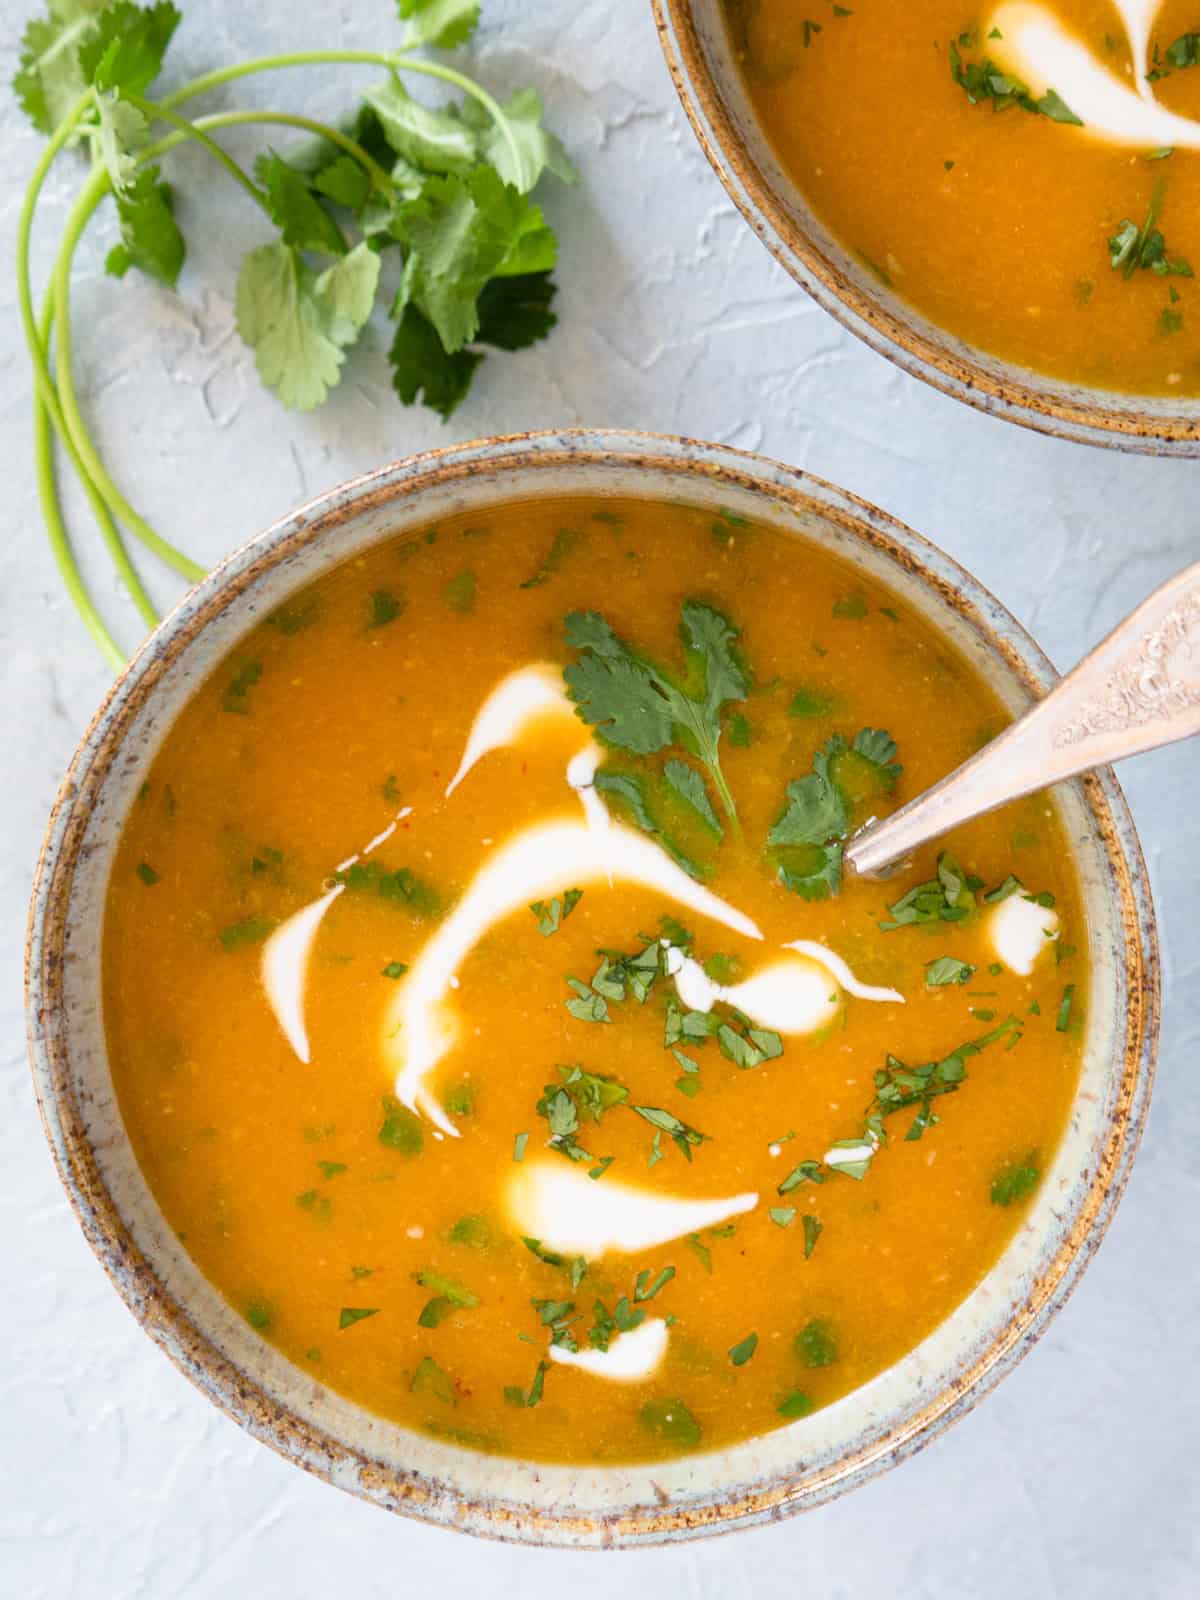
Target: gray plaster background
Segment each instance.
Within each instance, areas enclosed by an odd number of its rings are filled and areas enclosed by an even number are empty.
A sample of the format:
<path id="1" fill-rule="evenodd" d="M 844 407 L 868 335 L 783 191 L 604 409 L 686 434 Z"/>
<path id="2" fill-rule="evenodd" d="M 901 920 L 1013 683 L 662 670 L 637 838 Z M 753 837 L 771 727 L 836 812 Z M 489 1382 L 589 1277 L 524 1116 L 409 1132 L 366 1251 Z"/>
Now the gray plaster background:
<path id="1" fill-rule="evenodd" d="M 542 1595 L 743 1597 L 892 1595 L 914 1600 L 1099 1600 L 1131 1594 L 1169 1600 L 1200 1594 L 1200 998 L 1198 751 L 1192 746 L 1142 759 L 1123 773 L 1154 877 L 1162 928 L 1167 999 L 1159 1089 L 1126 1202 L 1095 1265 L 1040 1347 L 983 1407 L 917 1460 L 835 1505 L 773 1529 L 673 1551 L 602 1558 L 491 1547 L 387 1517 L 292 1469 L 217 1415 L 137 1330 L 77 1231 L 41 1138 L 24 1058 L 20 963 L 31 866 L 58 780 L 108 677 L 60 590 L 41 531 L 30 458 L 29 381 L 7 265 L 0 273 L 0 751 L 0 1594 L 30 1600 L 222 1600 L 226 1596 Z M 231 299 L 239 254 L 265 237 L 253 209 L 199 155 L 175 157 L 191 256 L 179 299 L 140 280 L 117 285 L 100 272 L 110 224 L 102 220 L 85 241 L 76 288 L 79 381 L 116 476 L 155 523 L 199 559 L 213 560 L 308 495 L 389 459 L 451 439 L 574 422 L 638 426 L 710 437 L 799 463 L 888 508 L 973 568 L 1066 666 L 1155 584 L 1200 553 L 1196 506 L 1200 464 L 1157 462 L 1056 443 L 961 409 L 864 350 L 804 298 L 742 225 L 691 138 L 663 65 L 645 0 L 487 0 L 477 66 L 491 86 L 537 85 L 586 177 L 581 189 L 546 194 L 563 239 L 559 331 L 531 354 L 491 359 L 452 426 L 394 402 L 379 337 L 365 340 L 333 404 L 308 419 L 285 415 L 261 389 L 232 329 Z M 388 0 L 311 0 L 306 6 L 187 0 L 172 74 L 285 47 L 389 44 L 396 27 Z M 1 102 L 0 248 L 9 263 L 20 195 L 39 144 L 6 97 Z M 348 102 L 347 79 L 308 73 L 270 83 L 273 104 L 333 114 Z M 42 271 L 79 174 L 68 161 L 53 179 L 38 259 Z M 97 565 L 99 591 L 130 647 L 140 629 L 106 569 Z M 0 54 L 8 58 L 28 0 L 0 0 Z M 155 575 L 163 600 L 177 593 L 170 577 Z"/>

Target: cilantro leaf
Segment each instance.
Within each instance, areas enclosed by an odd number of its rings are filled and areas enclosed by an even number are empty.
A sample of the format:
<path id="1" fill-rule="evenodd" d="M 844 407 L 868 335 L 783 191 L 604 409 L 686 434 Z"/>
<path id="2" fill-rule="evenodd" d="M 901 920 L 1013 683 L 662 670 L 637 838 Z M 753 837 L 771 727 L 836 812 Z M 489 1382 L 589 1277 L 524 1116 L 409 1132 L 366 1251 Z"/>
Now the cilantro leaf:
<path id="1" fill-rule="evenodd" d="M 185 255 L 185 244 L 173 214 L 173 199 L 171 187 L 160 179 L 158 166 L 140 168 L 132 183 L 116 199 L 121 239 L 110 251 L 106 260 L 106 271 L 119 278 L 133 266 L 171 288 L 176 285 Z"/>
<path id="2" fill-rule="evenodd" d="M 479 22 L 479 0 L 398 0 L 399 16 L 408 24 L 402 36 L 400 49 L 407 50 L 424 46 L 442 49 L 453 48 L 469 40 Z"/>
<path id="3" fill-rule="evenodd" d="M 363 211 L 371 194 L 372 186 L 370 176 L 357 160 L 345 152 L 337 155 L 313 175 L 312 186 L 326 197 L 356 213 Z"/>
<path id="4" fill-rule="evenodd" d="M 927 963 L 925 967 L 925 984 L 929 988 L 965 984 L 974 975 L 975 967 L 954 957 L 944 956 Z"/>
<path id="5" fill-rule="evenodd" d="M 48 135 L 52 133 L 88 85 L 78 61 L 79 45 L 96 24 L 81 7 L 79 15 L 68 19 L 63 7 L 48 17 L 31 19 L 24 30 L 17 70 L 11 83 L 20 105 L 39 132 Z"/>
<path id="6" fill-rule="evenodd" d="M 665 763 L 664 778 L 671 789 L 699 816 L 702 821 L 719 840 L 725 832 L 710 801 L 702 776 L 688 763 L 672 758 Z"/>
<path id="7" fill-rule="evenodd" d="M 1021 1162 L 1009 1162 L 997 1173 L 990 1186 L 990 1199 L 993 1204 L 1007 1207 L 1026 1199 L 1034 1192 L 1041 1178 L 1040 1158 L 1037 1151 L 1030 1151 Z"/>
<path id="8" fill-rule="evenodd" d="M 729 702 L 746 698 L 749 686 L 735 648 L 738 632 L 718 611 L 691 599 L 682 606 L 682 634 L 687 662 L 686 687 L 679 685 L 659 667 L 637 655 L 597 612 L 572 612 L 566 620 L 566 643 L 580 652 L 580 659 L 564 668 L 564 679 L 580 719 L 596 728 L 602 741 L 640 755 L 652 754 L 672 744 L 681 744 L 698 756 L 709 773 L 729 819 L 736 821 L 736 809 L 719 764 L 722 712 Z"/>
<path id="9" fill-rule="evenodd" d="M 462 106 L 462 119 L 478 130 L 480 153 L 507 183 L 511 183 L 522 193 L 531 192 L 545 171 L 570 184 L 578 183 L 579 175 L 559 140 L 542 127 L 543 107 L 540 98 L 534 90 L 528 88 L 516 91 L 502 108 L 511 142 L 482 106 L 470 100 Z"/>
<path id="10" fill-rule="evenodd" d="M 299 411 L 319 405 L 340 379 L 345 348 L 356 338 L 373 305 L 380 267 L 379 256 L 364 242 L 318 277 L 292 246 L 279 242 L 255 249 L 243 261 L 237 286 L 236 316 L 239 335 L 253 349 L 259 374 L 285 405 Z"/>
<path id="11" fill-rule="evenodd" d="M 638 827 L 657 840 L 670 857 L 687 873 L 698 881 L 705 876 L 703 868 L 684 853 L 669 835 L 663 831 L 649 809 L 642 781 L 631 774 L 601 768 L 594 777 L 593 786 L 600 794 L 611 795 L 622 804 L 628 815 Z"/>
<path id="12" fill-rule="evenodd" d="M 115 194 L 121 196 L 130 191 L 136 176 L 136 149 L 145 143 L 148 131 L 147 119 L 141 110 L 122 98 L 116 91 L 106 91 L 96 96 L 96 121 L 84 130 L 91 144 L 95 158 L 104 166 Z"/>
<path id="13" fill-rule="evenodd" d="M 257 169 L 266 188 L 271 217 L 280 228 L 284 242 L 302 250 L 312 250 L 338 256 L 346 255 L 348 248 L 347 241 L 334 219 L 312 192 L 306 179 L 273 150 L 258 162 Z"/>
<path id="14" fill-rule="evenodd" d="M 391 150 L 425 172 L 439 174 L 465 174 L 477 161 L 476 135 L 463 121 L 455 108 L 432 109 L 415 100 L 394 76 L 365 92 L 364 100 L 374 113 Z"/>
<path id="15" fill-rule="evenodd" d="M 420 399 L 445 419 L 450 417 L 466 395 L 476 368 L 484 358 L 482 354 L 468 349 L 447 353 L 435 328 L 416 306 L 410 303 L 404 307 L 389 353 L 393 374 L 393 386 L 403 403 L 411 404 Z"/>
<path id="16" fill-rule="evenodd" d="M 830 758 L 845 748 L 845 741 L 836 736 L 814 755 L 811 774 L 787 784 L 785 809 L 768 834 L 767 843 L 776 865 L 780 883 L 808 900 L 821 900 L 837 893 L 840 885 L 842 845 L 850 824 L 845 800 L 830 774 Z"/>
<path id="17" fill-rule="evenodd" d="M 170 0 L 158 0 L 154 5 L 141 7 L 126 0 L 118 0 L 117 4 L 107 7 L 96 17 L 96 24 L 79 47 L 79 66 L 86 80 L 102 90 L 122 90 L 133 95 L 144 94 L 160 72 L 165 54 L 182 15 Z"/>
<path id="18" fill-rule="evenodd" d="M 506 351 L 523 349 L 546 337 L 556 324 L 557 319 L 550 307 L 556 293 L 556 286 L 547 270 L 494 278 L 483 287 L 477 302 L 479 322 L 476 340 Z"/>
<path id="19" fill-rule="evenodd" d="M 477 301 L 486 283 L 494 276 L 535 209 L 488 166 L 477 166 L 465 178 L 452 174 L 430 178 L 417 198 L 401 206 L 394 215 L 390 231 L 406 248 L 405 270 L 394 307 L 397 316 L 410 301 L 431 321 L 447 351 L 453 353 L 475 338 L 481 325 Z"/>
<path id="20" fill-rule="evenodd" d="M 891 920 L 878 924 L 883 931 L 893 931 L 903 926 L 932 923 L 937 921 L 954 922 L 965 920 L 975 910 L 975 889 L 983 886 L 976 880 L 968 880 L 954 857 L 943 851 L 937 858 L 937 878 L 916 885 L 890 906 Z"/>

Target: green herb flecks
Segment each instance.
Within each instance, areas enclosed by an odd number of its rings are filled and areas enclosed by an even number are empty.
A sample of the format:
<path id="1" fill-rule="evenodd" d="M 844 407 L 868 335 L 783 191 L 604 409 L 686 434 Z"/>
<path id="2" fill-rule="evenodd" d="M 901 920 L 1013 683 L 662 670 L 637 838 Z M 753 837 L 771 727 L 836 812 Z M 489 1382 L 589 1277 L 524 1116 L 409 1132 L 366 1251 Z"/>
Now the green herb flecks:
<path id="1" fill-rule="evenodd" d="M 563 922 L 571 913 L 582 897 L 582 890 L 575 887 L 566 891 L 562 897 L 555 896 L 549 901 L 538 900 L 530 904 L 529 908 L 538 921 L 539 931 L 545 938 L 557 932 Z"/>
<path id="2" fill-rule="evenodd" d="M 734 1344 L 728 1351 L 731 1364 L 735 1367 L 743 1366 L 753 1357 L 758 1345 L 758 1336 L 756 1332 L 752 1332 L 743 1339 Z"/>
<path id="3" fill-rule="evenodd" d="M 809 1321 L 796 1337 L 794 1344 L 795 1352 L 804 1366 L 810 1368 L 819 1368 L 831 1365 L 837 1359 L 838 1351 L 835 1333 L 831 1323 L 823 1318 Z"/>
<path id="4" fill-rule="evenodd" d="M 557 574 L 563 564 L 575 549 L 581 537 L 577 530 L 566 528 L 557 531 L 547 556 L 542 564 L 532 576 L 521 583 L 520 588 L 527 589 L 538 587 L 544 584 Z"/>
<path id="5" fill-rule="evenodd" d="M 384 1120 L 379 1129 L 378 1138 L 380 1143 L 408 1158 L 420 1155 L 424 1145 L 424 1134 L 420 1118 L 392 1096 L 385 1096 L 383 1100 Z"/>
<path id="6" fill-rule="evenodd" d="M 993 1204 L 1003 1207 L 1007 1207 L 1025 1200 L 1036 1190 L 1041 1177 L 1041 1167 L 1040 1158 L 1036 1150 L 1031 1150 L 1021 1161 L 1008 1163 L 996 1174 L 990 1185 L 990 1199 Z"/>
<path id="7" fill-rule="evenodd" d="M 378 1314 L 379 1308 L 342 1307 L 339 1314 L 338 1327 L 339 1331 L 345 1330 L 359 1322 Z"/>
<path id="8" fill-rule="evenodd" d="M 435 916 L 440 909 L 440 898 L 430 886 L 419 879 L 407 868 L 389 870 L 375 862 L 357 862 L 333 874 L 333 881 L 344 885 L 350 893 L 374 893 L 384 900 L 406 906 L 419 916 Z"/>
<path id="9" fill-rule="evenodd" d="M 509 1404 L 523 1408 L 534 1408 L 539 1405 L 543 1397 L 545 1377 L 549 1369 L 549 1363 L 544 1360 L 539 1360 L 533 1379 L 528 1391 L 516 1386 L 505 1386 L 503 1391 L 505 1399 Z"/>
<path id="10" fill-rule="evenodd" d="M 1163 234 L 1157 225 L 1166 193 L 1166 179 L 1160 176 L 1154 185 L 1145 220 L 1140 227 L 1128 218 L 1122 219 L 1113 235 L 1108 238 L 1111 270 L 1120 272 L 1125 280 L 1129 280 L 1140 270 L 1148 270 L 1161 277 L 1171 276 L 1194 277 L 1193 269 L 1185 259 L 1169 256 Z"/>
<path id="11" fill-rule="evenodd" d="M 431 1329 L 437 1328 L 447 1317 L 459 1310 L 475 1309 L 479 1303 L 478 1295 L 462 1284 L 432 1269 L 423 1269 L 414 1276 L 420 1286 L 433 1291 L 433 1296 L 424 1306 L 418 1316 L 418 1325 Z"/>
<path id="12" fill-rule="evenodd" d="M 692 1149 L 705 1141 L 708 1137 L 662 1108 L 634 1105 L 631 1109 L 658 1130 L 668 1135 L 690 1164 L 692 1160 Z"/>
<path id="13" fill-rule="evenodd" d="M 964 984 L 970 981 L 976 970 L 973 966 L 954 957 L 944 956 L 925 964 L 925 982 L 927 987 L 933 988 Z"/>
<path id="14" fill-rule="evenodd" d="M 1040 114 L 1056 122 L 1082 126 L 1082 122 L 1052 87 L 1036 99 L 1026 85 L 1013 75 L 1002 71 L 987 57 L 978 61 L 964 61 L 959 48 L 970 49 L 976 46 L 977 38 L 968 31 L 949 43 L 950 68 L 953 79 L 963 90 L 972 104 L 989 104 L 994 112 L 1003 112 L 1018 107 L 1028 112 Z"/>
<path id="15" fill-rule="evenodd" d="M 981 881 L 967 876 L 952 856 L 943 851 L 937 858 L 937 878 L 916 885 L 890 907 L 891 920 L 880 922 L 879 927 L 884 931 L 892 931 L 909 925 L 964 921 L 975 909 L 975 893 L 984 886 Z"/>
<path id="16" fill-rule="evenodd" d="M 679 1399 L 659 1399 L 647 1401 L 641 1408 L 640 1417 L 642 1424 L 659 1443 L 676 1450 L 688 1450 L 696 1448 L 702 1440 L 701 1426 L 686 1405 Z"/>

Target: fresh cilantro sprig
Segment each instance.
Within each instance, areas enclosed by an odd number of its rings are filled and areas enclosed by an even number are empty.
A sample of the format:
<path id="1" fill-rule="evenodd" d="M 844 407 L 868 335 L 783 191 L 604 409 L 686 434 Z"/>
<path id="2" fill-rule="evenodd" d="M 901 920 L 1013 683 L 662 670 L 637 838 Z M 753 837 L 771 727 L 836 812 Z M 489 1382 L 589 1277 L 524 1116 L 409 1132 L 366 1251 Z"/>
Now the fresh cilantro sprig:
<path id="1" fill-rule="evenodd" d="M 384 257 L 400 257 L 400 283 L 389 311 L 397 324 L 390 348 L 394 387 L 404 404 L 422 398 L 445 418 L 460 404 L 487 349 L 517 351 L 545 337 L 552 328 L 557 240 L 530 193 L 546 173 L 571 183 L 577 176 L 559 141 L 542 126 L 542 104 L 532 89 L 519 90 L 503 105 L 464 72 L 415 52 L 465 44 L 479 22 L 478 0 L 396 0 L 402 28 L 395 49 L 371 51 L 318 49 L 226 64 L 158 98 L 148 99 L 182 15 L 171 0 L 49 0 L 48 11 L 25 27 L 13 87 L 20 104 L 48 141 L 32 175 L 18 223 L 18 302 L 35 375 L 34 434 L 39 495 L 51 546 L 68 593 L 104 656 L 118 668 L 124 655 L 92 599 L 72 550 L 54 473 L 54 441 L 59 441 L 84 491 L 120 577 L 144 622 L 154 626 L 159 614 L 124 543 L 123 530 L 191 582 L 204 571 L 150 527 L 109 475 L 85 423 L 71 371 L 71 269 L 77 244 L 100 202 L 112 194 L 119 237 L 107 256 L 107 271 L 118 278 L 135 269 L 174 289 L 187 255 L 171 189 L 160 161 L 185 142 L 205 150 L 263 213 L 274 235 L 250 251 L 239 270 L 235 317 L 263 380 L 289 408 L 308 409 L 324 402 L 377 302 Z M 372 66 L 386 74 L 346 124 L 337 127 L 288 111 L 237 108 L 189 120 L 179 109 L 204 93 L 262 73 L 309 66 L 330 69 Z M 50 167 L 72 146 L 87 150 L 92 166 L 72 207 L 40 315 L 34 307 L 29 240 Z M 245 124 L 306 134 L 300 147 L 268 152 L 247 172 L 213 136 Z M 402 79 L 413 73 L 445 83 L 464 98 L 437 108 L 410 96 Z"/>
<path id="2" fill-rule="evenodd" d="M 721 768 L 719 751 L 723 713 L 730 704 L 744 700 L 750 687 L 736 648 L 739 631 L 717 610 L 696 600 L 687 600 L 681 610 L 681 635 L 685 656 L 685 673 L 679 678 L 635 651 L 595 612 L 573 612 L 565 619 L 567 645 L 579 652 L 579 659 L 564 668 L 564 680 L 579 717 L 595 729 L 604 743 L 641 757 L 671 748 L 682 748 L 697 758 L 705 768 L 728 819 L 736 825 L 736 807 Z M 718 823 L 700 774 L 681 761 L 672 761 L 672 786 L 710 828 Z"/>

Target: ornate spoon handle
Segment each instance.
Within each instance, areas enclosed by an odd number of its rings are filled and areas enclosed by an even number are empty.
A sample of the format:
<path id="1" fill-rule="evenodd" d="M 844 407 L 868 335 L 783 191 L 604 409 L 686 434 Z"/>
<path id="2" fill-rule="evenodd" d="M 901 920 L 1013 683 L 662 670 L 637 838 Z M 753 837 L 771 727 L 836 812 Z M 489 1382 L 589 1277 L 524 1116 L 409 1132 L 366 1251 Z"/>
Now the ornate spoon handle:
<path id="1" fill-rule="evenodd" d="M 884 820 L 868 824 L 848 843 L 844 860 L 862 876 L 883 877 L 917 848 L 961 823 L 1009 801 L 1086 770 L 1200 733 L 1200 562 L 1168 582 L 1141 605 L 1039 703 L 970 760 L 924 794 Z"/>

